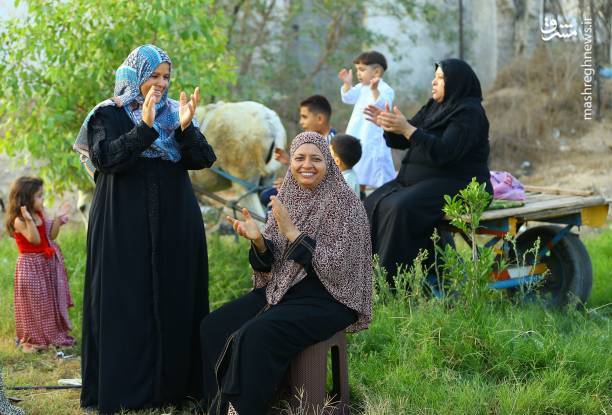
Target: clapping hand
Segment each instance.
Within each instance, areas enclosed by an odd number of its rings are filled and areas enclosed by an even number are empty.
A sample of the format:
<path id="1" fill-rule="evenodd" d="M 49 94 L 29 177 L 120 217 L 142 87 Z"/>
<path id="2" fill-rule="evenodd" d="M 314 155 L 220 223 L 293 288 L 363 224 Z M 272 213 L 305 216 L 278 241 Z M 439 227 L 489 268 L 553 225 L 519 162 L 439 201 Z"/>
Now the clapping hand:
<path id="1" fill-rule="evenodd" d="M 231 224 L 236 234 L 250 240 L 255 246 L 257 250 L 262 253 L 266 251 L 266 245 L 260 230 L 247 209 L 243 207 L 242 212 L 245 219 L 244 222 L 226 215 L 227 222 Z"/>
<path id="2" fill-rule="evenodd" d="M 56 216 L 62 223 L 63 224 L 67 222 L 68 221 L 68 217 L 72 209 L 72 207 L 69 202 L 64 202 L 61 206 L 59 210 L 57 211 Z"/>
<path id="3" fill-rule="evenodd" d="M 144 123 L 152 129 L 154 122 L 156 114 L 155 101 L 153 97 L 155 90 L 152 86 L 147 93 L 145 97 L 142 109 L 142 114 L 141 118 Z"/>
<path id="4" fill-rule="evenodd" d="M 57 216 L 64 216 L 69 214 L 72 209 L 72 207 L 69 202 L 64 202 L 66 203 L 63 203 L 57 213 Z"/>
<path id="5" fill-rule="evenodd" d="M 366 116 L 366 120 L 372 122 L 378 126 L 382 127 L 379 117 L 382 114 L 390 111 L 388 102 L 386 102 L 384 110 L 370 103 L 367 107 L 365 107 L 363 111 Z"/>
<path id="6" fill-rule="evenodd" d="M 380 125 L 378 122 L 377 118 L 379 114 L 383 112 L 383 110 L 375 106 L 375 105 L 370 104 L 366 107 L 365 107 L 363 111 L 366 116 L 366 120 L 371 122 L 375 124 L 380 127 Z"/>
<path id="7" fill-rule="evenodd" d="M 348 70 L 344 68 L 339 71 L 338 78 L 345 84 L 351 85 L 352 86 L 353 75 L 351 69 Z"/>
<path id="8" fill-rule="evenodd" d="M 409 123 L 404 115 L 399 110 L 395 105 L 392 113 L 387 102 L 384 112 L 381 112 L 377 117 L 378 124 L 386 131 L 388 131 L 403 135 L 408 139 L 416 129 L 416 128 Z"/>
<path id="9" fill-rule="evenodd" d="M 196 108 L 200 98 L 200 92 L 199 87 L 196 87 L 194 91 L 189 100 L 187 100 L 187 96 L 185 92 L 181 91 L 180 95 L 179 104 L 179 117 L 182 130 L 185 130 L 190 124 L 194 115 Z"/>
<path id="10" fill-rule="evenodd" d="M 245 219 L 243 222 L 237 219 L 227 216 L 226 217 L 227 222 L 232 225 L 234 230 L 238 235 L 243 237 L 249 240 L 254 241 L 262 237 L 260 230 L 247 209 L 243 207 L 242 212 Z"/>
<path id="11" fill-rule="evenodd" d="M 395 105 L 392 112 L 387 102 L 384 111 L 372 105 L 370 105 L 363 110 L 366 115 L 368 120 L 383 128 L 383 130 L 403 135 L 408 139 L 412 136 L 416 128 L 410 124 L 406 118 Z"/>
<path id="12" fill-rule="evenodd" d="M 292 242 L 298 237 L 300 233 L 296 226 L 292 222 L 287 209 L 278 198 L 277 196 L 271 196 L 272 213 L 277 223 L 278 228 L 280 233 L 284 236 L 291 242 Z"/>

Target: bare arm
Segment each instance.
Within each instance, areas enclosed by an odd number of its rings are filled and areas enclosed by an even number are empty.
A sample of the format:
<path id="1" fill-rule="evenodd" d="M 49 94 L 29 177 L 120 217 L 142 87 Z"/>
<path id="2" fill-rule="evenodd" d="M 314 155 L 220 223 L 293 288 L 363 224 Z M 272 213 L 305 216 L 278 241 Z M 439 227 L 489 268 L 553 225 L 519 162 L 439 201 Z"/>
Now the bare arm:
<path id="1" fill-rule="evenodd" d="M 339 79 L 343 82 L 342 90 L 344 94 L 345 93 L 349 91 L 352 87 L 352 70 L 347 70 L 343 68 L 339 73 L 338 75 Z"/>
<path id="2" fill-rule="evenodd" d="M 50 237 L 53 241 L 58 236 L 60 228 L 62 224 L 61 220 L 59 217 L 55 217 L 52 223 L 50 231 Z"/>
<path id="3" fill-rule="evenodd" d="M 68 221 L 68 216 L 72 208 L 69 203 L 63 203 L 59 210 L 57 211 L 52 223 L 50 231 L 50 237 L 53 241 L 59 235 L 60 227 Z"/>
<path id="4" fill-rule="evenodd" d="M 41 243 L 41 238 L 33 218 L 24 206 L 20 209 L 22 210 L 22 215 L 25 220 L 20 219 L 19 217 L 15 219 L 14 227 L 15 231 L 23 235 L 31 244 L 37 245 Z"/>

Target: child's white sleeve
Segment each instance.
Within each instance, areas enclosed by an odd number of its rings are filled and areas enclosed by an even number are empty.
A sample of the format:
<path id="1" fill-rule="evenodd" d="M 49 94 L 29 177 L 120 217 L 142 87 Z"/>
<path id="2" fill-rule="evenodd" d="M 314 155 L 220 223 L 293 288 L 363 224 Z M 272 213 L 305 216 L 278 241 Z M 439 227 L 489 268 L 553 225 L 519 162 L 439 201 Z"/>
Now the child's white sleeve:
<path id="1" fill-rule="evenodd" d="M 380 88 L 379 95 L 378 99 L 372 104 L 377 107 L 383 109 L 385 108 L 385 104 L 388 103 L 389 108 L 393 109 L 394 92 L 392 88 L 387 85 L 384 86 L 386 87 Z"/>
<path id="2" fill-rule="evenodd" d="M 361 84 L 357 84 L 350 89 L 346 92 L 343 91 L 343 86 L 340 87 L 341 97 L 343 103 L 348 104 L 355 104 L 357 101 L 359 97 L 360 89 Z"/>

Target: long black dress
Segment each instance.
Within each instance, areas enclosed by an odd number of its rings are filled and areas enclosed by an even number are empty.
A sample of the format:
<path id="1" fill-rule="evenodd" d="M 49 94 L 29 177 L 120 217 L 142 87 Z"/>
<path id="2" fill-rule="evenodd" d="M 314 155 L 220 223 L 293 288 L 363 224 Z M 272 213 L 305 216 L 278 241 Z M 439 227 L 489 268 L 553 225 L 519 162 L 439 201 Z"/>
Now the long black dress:
<path id="1" fill-rule="evenodd" d="M 317 276 L 312 266 L 312 253 L 316 244 L 312 238 L 306 236 L 295 241 L 289 248 L 290 253 L 287 258 L 302 265 L 307 272 L 307 277 L 289 289 L 278 304 L 269 306 L 266 299 L 265 287 L 259 288 L 240 298 L 227 304 L 208 315 L 201 323 L 202 349 L 204 372 L 204 391 L 205 405 L 213 401 L 209 414 L 226 415 L 229 401 L 240 415 L 259 415 L 266 414 L 279 384 L 292 358 L 307 347 L 331 337 L 357 320 L 357 313 L 339 302 L 327 291 Z M 252 247 L 249 256 L 251 265 L 255 271 L 269 272 L 273 261 L 271 241 L 265 240 L 268 250 L 261 255 Z"/>
<path id="2" fill-rule="evenodd" d="M 188 397 L 201 398 L 201 367 L 199 335 L 199 323 L 208 312 L 208 273 L 207 252 L 203 222 L 187 171 L 211 166 L 215 159 L 214 153 L 200 132 L 191 124 L 184 132 L 178 127 L 174 136 L 181 148 L 181 160 L 177 163 L 139 156 L 157 137 L 157 131 L 141 122 L 136 127 L 122 108 L 107 106 L 96 110 L 88 130 L 88 143 L 92 162 L 96 168 L 96 185 L 89 218 L 85 287 L 84 291 L 82 369 L 83 386 L 80 403 L 85 407 L 97 407 L 100 413 L 113 413 L 122 409 L 144 408 L 179 403 Z"/>
<path id="3" fill-rule="evenodd" d="M 469 66 L 462 61 L 451 59 L 441 62 L 446 81 L 446 96 L 444 105 L 439 105 L 431 100 L 409 122 L 418 127 L 409 140 L 402 135 L 385 132 L 384 137 L 388 147 L 408 150 L 403 159 L 397 178 L 377 189 L 364 201 L 371 227 L 373 252 L 379 254 L 381 264 L 388 271 L 388 281 L 391 286 L 399 264 L 411 266 L 420 249 L 432 249 L 431 237 L 435 226 L 443 217 L 444 195 L 454 195 L 467 186 L 474 176 L 479 183 L 485 183 L 487 191 L 492 194 L 488 164 L 489 148 L 488 134 L 489 126 L 485 111 L 480 102 L 482 98 L 479 82 Z"/>

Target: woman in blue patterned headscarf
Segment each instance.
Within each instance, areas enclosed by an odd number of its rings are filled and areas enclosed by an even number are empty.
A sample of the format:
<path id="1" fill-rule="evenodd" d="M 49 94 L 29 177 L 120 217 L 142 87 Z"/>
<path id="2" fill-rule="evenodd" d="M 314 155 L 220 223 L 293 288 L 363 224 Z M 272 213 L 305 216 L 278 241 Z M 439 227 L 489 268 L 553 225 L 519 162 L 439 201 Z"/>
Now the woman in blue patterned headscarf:
<path id="1" fill-rule="evenodd" d="M 87 116 L 74 146 L 96 183 L 89 219 L 83 317 L 82 406 L 96 408 L 103 414 L 128 409 L 135 409 L 182 403 L 188 398 L 199 398 L 202 390 L 198 332 L 199 321 L 208 313 L 208 263 L 203 222 L 187 171 L 211 166 L 215 160 L 215 154 L 195 124 L 193 117 L 199 98 L 198 87 L 189 98 L 181 91 L 179 102 L 168 97 L 172 64 L 166 53 L 154 45 L 143 45 L 134 50 L 117 70 L 114 96 L 98 104 Z"/>
<path id="2" fill-rule="evenodd" d="M 96 171 L 89 159 L 89 149 L 87 141 L 87 129 L 92 116 L 99 108 L 106 106 L 122 107 L 134 123 L 138 124 L 142 117 L 142 107 L 144 103 L 146 94 L 152 84 L 160 83 L 161 94 L 154 94 L 155 112 L 153 127 L 159 135 L 150 148 L 143 151 L 142 156 L 151 158 L 160 157 L 174 162 L 179 161 L 181 157 L 177 142 L 174 138 L 174 131 L 179 125 L 179 117 L 180 103 L 175 100 L 168 98 L 168 87 L 170 82 L 171 60 L 164 51 L 153 45 L 144 45 L 134 49 L 116 72 L 114 96 L 98 104 L 88 115 L 82 126 L 73 148 L 82 155 L 81 160 L 86 164 L 85 166 L 92 179 Z M 199 95 L 199 89 L 196 88 L 190 104 L 195 108 Z M 197 120 L 192 119 L 193 124 L 198 127 Z M 165 74 L 158 73 L 163 70 Z"/>

